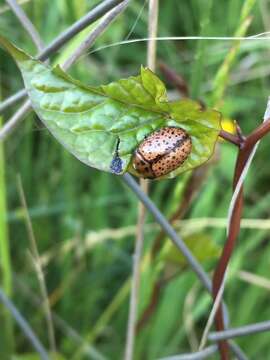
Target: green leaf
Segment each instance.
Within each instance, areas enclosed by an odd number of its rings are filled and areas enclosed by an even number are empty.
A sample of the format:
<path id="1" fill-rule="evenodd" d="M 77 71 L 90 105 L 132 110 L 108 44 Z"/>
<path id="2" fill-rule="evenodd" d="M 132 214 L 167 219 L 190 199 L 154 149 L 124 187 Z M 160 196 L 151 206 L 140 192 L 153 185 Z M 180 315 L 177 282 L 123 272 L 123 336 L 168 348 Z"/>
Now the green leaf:
<path id="1" fill-rule="evenodd" d="M 171 178 L 187 170 L 193 169 L 208 160 L 212 154 L 220 129 L 220 114 L 213 110 L 202 111 L 199 104 L 191 100 L 183 100 L 175 102 L 169 102 L 167 98 L 166 89 L 162 81 L 150 70 L 142 67 L 140 75 L 131 77 L 97 87 L 88 86 L 70 77 L 58 66 L 51 68 L 41 62 L 36 60 L 10 43 L 10 42 L 0 35 L 0 43 L 15 59 L 22 73 L 26 89 L 34 109 L 44 124 L 63 146 L 81 161 L 88 165 L 101 170 L 119 174 L 129 171 L 138 176 L 132 165 L 132 156 L 139 143 L 148 135 L 154 131 L 165 126 L 174 126 L 184 128 L 192 138 L 192 152 L 183 165 L 163 178 Z"/>
<path id="2" fill-rule="evenodd" d="M 204 233 L 194 233 L 184 237 L 185 243 L 195 257 L 198 261 L 203 262 L 217 258 L 220 255 L 221 249 L 213 240 L 211 237 Z M 171 241 L 166 241 L 161 251 L 159 256 L 159 260 L 169 262 L 167 263 L 176 264 L 179 270 L 179 265 L 183 267 L 187 265 L 187 261 L 183 255 L 175 246 Z"/>
<path id="3" fill-rule="evenodd" d="M 40 355 L 35 353 L 26 353 L 22 355 L 14 355 L 12 356 L 12 360 L 40 360 Z M 53 360 L 65 360 L 64 356 L 58 353 L 52 353 L 48 355 L 50 355 L 50 359 Z"/>

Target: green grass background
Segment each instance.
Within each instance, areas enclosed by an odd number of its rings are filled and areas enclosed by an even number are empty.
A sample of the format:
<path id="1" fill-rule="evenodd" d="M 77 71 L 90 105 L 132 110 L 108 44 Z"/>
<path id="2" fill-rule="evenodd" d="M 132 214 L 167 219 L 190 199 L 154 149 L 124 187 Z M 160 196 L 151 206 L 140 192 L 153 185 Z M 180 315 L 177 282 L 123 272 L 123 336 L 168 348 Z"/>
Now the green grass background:
<path id="1" fill-rule="evenodd" d="M 129 287 L 135 231 L 129 228 L 137 222 L 137 200 L 118 177 L 86 167 L 69 154 L 55 141 L 32 113 L 0 148 L 0 284 L 27 319 L 42 342 L 49 349 L 47 328 L 44 313 L 41 308 L 39 285 L 29 253 L 30 243 L 17 186 L 17 173 L 21 177 L 43 266 L 52 309 L 56 317 L 54 324 L 59 359 L 122 359 L 124 349 L 129 298 Z M 269 93 L 270 55 L 270 41 L 244 42 L 224 42 L 218 41 L 159 41 L 157 57 L 184 77 L 189 85 L 192 97 L 203 101 L 209 106 L 216 106 L 226 117 L 237 120 L 246 134 L 262 121 Z M 153 260 L 149 254 L 158 229 L 146 231 L 140 303 L 140 315 L 148 304 L 154 284 L 161 278 L 172 278 L 162 288 L 153 314 L 136 336 L 136 359 L 152 360 L 163 356 L 196 350 L 211 308 L 211 300 L 178 253 L 177 248 L 162 249 Z M 158 36 L 219 36 L 250 35 L 269 30 L 270 2 L 266 0 L 216 0 L 160 0 Z M 261 286 L 257 280 L 252 283 L 243 279 L 243 270 L 268 280 L 270 264 L 269 230 L 242 229 L 231 264 L 225 297 L 229 310 L 232 326 L 238 326 L 270 318 L 269 294 L 270 285 Z M 215 158 L 185 215 L 186 219 L 205 217 L 226 217 L 231 194 L 231 187 L 236 148 L 223 142 L 218 145 Z M 81 58 L 70 71 L 73 76 L 87 83 L 96 85 L 138 73 L 141 65 L 146 63 L 146 42 L 112 47 Z M 22 4 L 46 44 L 85 13 L 99 1 L 91 0 L 29 0 Z M 270 212 L 269 170 L 269 136 L 260 145 L 246 181 L 244 218 L 268 220 Z M 147 4 L 138 17 L 144 1 L 133 0 L 127 9 L 96 42 L 96 47 L 124 40 L 134 25 L 130 38 L 147 37 Z M 210 275 L 217 261 L 217 248 L 221 247 L 225 239 L 225 228 L 204 227 L 197 230 L 191 226 L 179 230 Z M 29 343 L 0 304 L 0 359 L 37 359 Z M 151 183 L 150 196 L 168 218 L 181 203 L 183 192 L 189 181 L 189 174 L 174 179 Z M 28 52 L 35 54 L 35 47 L 3 0 L 0 3 L 0 31 Z M 9 56 L 0 50 L 0 96 L 2 100 L 23 86 L 18 69 Z M 250 359 L 270 359 L 270 336 L 268 332 L 244 337 L 237 340 Z M 51 58 L 52 63 L 61 61 L 70 54 L 83 37 L 82 33 Z M 3 123 L 15 112 L 17 104 L 3 113 Z M 147 224 L 154 220 L 148 215 Z M 166 248 L 169 240 L 163 239 Z M 169 91 L 176 91 L 168 84 Z"/>

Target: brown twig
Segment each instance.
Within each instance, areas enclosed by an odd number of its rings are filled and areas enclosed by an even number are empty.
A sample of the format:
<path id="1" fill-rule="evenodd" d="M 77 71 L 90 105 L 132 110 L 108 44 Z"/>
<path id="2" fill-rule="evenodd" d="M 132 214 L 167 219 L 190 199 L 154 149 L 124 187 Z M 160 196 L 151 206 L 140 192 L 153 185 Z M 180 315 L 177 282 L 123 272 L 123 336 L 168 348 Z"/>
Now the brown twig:
<path id="1" fill-rule="evenodd" d="M 248 148 L 253 146 L 269 132 L 270 132 L 270 118 L 265 121 L 252 132 L 247 138 L 245 142 L 245 147 Z"/>
<path id="2" fill-rule="evenodd" d="M 163 74 L 168 82 L 169 83 L 176 88 L 183 97 L 188 97 L 189 95 L 189 89 L 187 83 L 183 77 L 181 76 L 164 62 L 160 62 L 159 61 L 158 66 L 160 70 Z"/>
<path id="3" fill-rule="evenodd" d="M 226 140 L 230 142 L 235 145 L 240 146 L 242 143 L 244 139 L 240 137 L 238 136 L 240 135 L 234 135 L 225 131 L 226 130 L 220 130 L 219 136 L 225 140 Z"/>
<path id="4" fill-rule="evenodd" d="M 242 210 L 243 200 L 243 189 L 241 189 L 236 202 L 233 212 L 232 217 L 232 221 L 230 225 L 230 229 L 229 233 L 228 238 L 223 249 L 222 255 L 220 259 L 217 267 L 214 274 L 213 281 L 213 300 L 215 301 L 219 291 L 221 285 L 223 281 L 224 275 L 234 248 L 235 244 L 240 228 L 240 222 Z M 216 317 L 216 325 L 217 331 L 224 330 L 223 313 L 221 305 L 217 310 Z M 229 351 L 228 343 L 226 341 L 222 341 L 218 344 L 221 350 L 222 360 L 229 360 L 227 355 Z M 241 154 L 239 149 L 239 158 Z"/>
<path id="5" fill-rule="evenodd" d="M 243 187 L 242 185 L 235 201 L 230 220 L 229 229 L 227 240 L 224 246 L 222 254 L 214 274 L 213 281 L 213 299 L 215 300 L 222 284 L 229 261 L 232 255 L 239 232 L 243 205 Z M 252 152 L 257 142 L 269 132 L 270 132 L 270 118 L 265 121 L 259 126 L 246 138 L 240 136 L 238 131 L 237 141 L 225 132 L 222 133 L 222 137 L 239 146 L 239 151 L 235 168 L 235 172 L 233 182 L 233 189 L 234 191 Z M 227 341 L 224 340 L 219 342 L 219 346 L 222 360 L 229 360 L 229 349 Z M 220 306 L 216 314 L 216 325 L 217 331 L 223 331 L 224 327 L 222 307 Z"/>
<path id="6" fill-rule="evenodd" d="M 154 285 L 154 287 L 152 291 L 150 301 L 148 305 L 144 311 L 142 315 L 137 322 L 136 327 L 136 333 L 138 334 L 140 331 L 147 323 L 153 314 L 155 310 L 158 303 L 159 297 L 163 283 L 163 281 L 162 280 L 158 280 Z"/>

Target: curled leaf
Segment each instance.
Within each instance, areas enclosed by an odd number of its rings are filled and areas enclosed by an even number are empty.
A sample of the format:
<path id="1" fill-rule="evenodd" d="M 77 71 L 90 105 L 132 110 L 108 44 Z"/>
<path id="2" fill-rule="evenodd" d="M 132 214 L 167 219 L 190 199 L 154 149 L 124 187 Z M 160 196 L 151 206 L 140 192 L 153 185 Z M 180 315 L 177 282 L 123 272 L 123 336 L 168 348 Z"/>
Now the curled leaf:
<path id="1" fill-rule="evenodd" d="M 139 143 L 148 135 L 154 131 L 165 126 L 174 126 L 184 128 L 192 138 L 192 152 L 184 164 L 163 178 L 171 178 L 183 172 L 194 168 L 207 161 L 212 154 L 220 129 L 220 114 L 213 110 L 202 111 L 198 103 L 188 99 L 172 102 L 168 101 L 165 87 L 162 81 L 152 72 L 147 68 L 141 68 L 140 75 L 96 87 L 86 85 L 72 78 L 58 66 L 52 68 L 28 55 L 23 51 L 17 48 L 6 39 L 0 35 L 0 43 L 15 59 L 21 71 L 28 94 L 33 108 L 44 124 L 63 146 L 81 161 L 92 167 L 119 175 L 129 171 L 138 176 L 132 165 L 133 154 Z"/>

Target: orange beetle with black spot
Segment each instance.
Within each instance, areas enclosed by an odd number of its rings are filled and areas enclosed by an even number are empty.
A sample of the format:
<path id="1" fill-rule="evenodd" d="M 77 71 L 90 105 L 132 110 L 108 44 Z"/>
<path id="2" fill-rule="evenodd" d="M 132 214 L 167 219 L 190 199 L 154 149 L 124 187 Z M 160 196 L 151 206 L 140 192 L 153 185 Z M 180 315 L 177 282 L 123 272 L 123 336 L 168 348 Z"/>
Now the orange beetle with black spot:
<path id="1" fill-rule="evenodd" d="M 133 159 L 133 167 L 142 177 L 152 179 L 158 178 L 167 174 L 174 170 L 183 164 L 191 152 L 192 146 L 192 139 L 184 129 L 176 127 L 165 127 L 155 131 L 144 139 L 135 151 Z"/>

